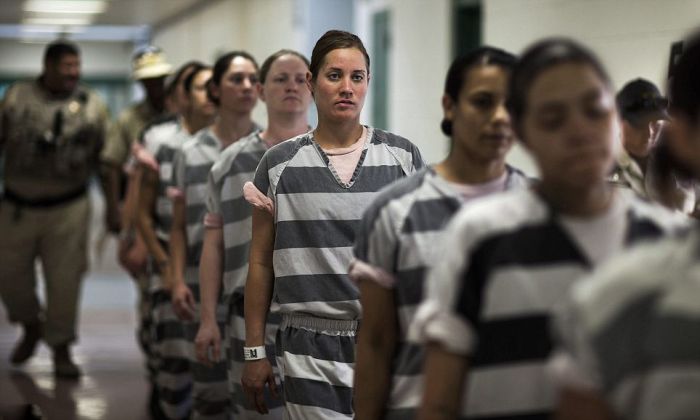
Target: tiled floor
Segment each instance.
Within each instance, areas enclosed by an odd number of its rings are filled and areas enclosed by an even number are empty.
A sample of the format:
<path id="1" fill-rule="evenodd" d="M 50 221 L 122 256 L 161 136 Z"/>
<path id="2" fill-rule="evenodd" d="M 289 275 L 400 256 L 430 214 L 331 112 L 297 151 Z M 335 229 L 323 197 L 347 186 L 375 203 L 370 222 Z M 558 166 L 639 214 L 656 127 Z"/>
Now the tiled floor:
<path id="1" fill-rule="evenodd" d="M 147 404 L 149 389 L 144 373 L 143 359 L 135 338 L 135 288 L 129 279 L 114 263 L 115 244 L 113 239 L 103 240 L 98 228 L 101 215 L 101 203 L 98 199 L 93 201 L 93 209 L 92 272 L 84 279 L 80 319 L 80 340 L 73 350 L 76 361 L 82 366 L 84 374 L 79 381 L 56 380 L 53 376 L 50 350 L 45 345 L 41 345 L 37 355 L 21 368 L 12 367 L 7 360 L 21 330 L 8 324 L 3 308 L 0 303 L 0 420 L 21 419 L 21 409 L 28 403 L 36 404 L 42 411 L 45 418 L 60 420 L 84 419 L 135 420 L 147 419 Z M 102 249 L 102 258 L 96 257 L 95 249 Z"/>
<path id="2" fill-rule="evenodd" d="M 4 313 L 0 314 L 0 410 L 0 420 L 19 418 L 19 412 L 24 404 L 33 403 L 40 407 L 46 418 L 62 420 L 81 419 L 148 419 L 146 407 L 148 396 L 148 387 L 145 379 L 142 358 L 134 337 L 135 312 L 134 307 L 134 288 L 126 277 L 92 276 L 86 280 L 83 293 L 79 343 L 74 348 L 75 358 L 85 373 L 79 381 L 56 380 L 53 376 L 50 351 L 45 345 L 41 346 L 37 355 L 21 368 L 12 367 L 7 360 L 20 330 L 8 325 Z"/>

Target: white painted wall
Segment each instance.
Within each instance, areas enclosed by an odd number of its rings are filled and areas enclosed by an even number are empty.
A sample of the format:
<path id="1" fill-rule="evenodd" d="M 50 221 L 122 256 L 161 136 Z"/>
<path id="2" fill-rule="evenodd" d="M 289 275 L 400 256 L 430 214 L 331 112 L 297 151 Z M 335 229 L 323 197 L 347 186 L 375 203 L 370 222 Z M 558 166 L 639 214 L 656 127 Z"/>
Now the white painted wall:
<path id="1" fill-rule="evenodd" d="M 164 28 L 154 31 L 153 43 L 163 49 L 171 63 L 177 66 L 189 60 L 196 59 L 212 64 L 221 55 L 232 50 L 246 50 L 256 58 L 260 65 L 268 55 L 282 48 L 300 49 L 300 31 L 295 26 L 295 2 L 290 0 L 226 0 L 217 2 L 186 19 Z M 264 105 L 258 104 L 253 113 L 254 120 L 265 126 L 267 118 Z"/>
<path id="2" fill-rule="evenodd" d="M 132 48 L 131 43 L 121 42 L 77 42 L 81 52 L 83 75 L 91 77 L 114 76 L 123 77 L 128 75 L 130 71 L 130 59 Z M 2 39 L 0 43 L 0 57 L 4 57 L 0 62 L 0 75 L 24 77 L 38 75 L 41 71 L 44 51 L 47 43 L 23 43 L 16 40 Z"/>
<path id="3" fill-rule="evenodd" d="M 543 37 L 557 35 L 572 37 L 584 43 L 596 52 L 604 63 L 617 89 L 621 88 L 626 82 L 637 77 L 642 77 L 657 83 L 663 90 L 671 43 L 680 39 L 690 30 L 700 24 L 700 1 L 695 0 L 484 0 L 483 5 L 484 9 L 484 31 L 483 38 L 485 42 L 518 53 L 534 41 Z M 534 167 L 521 149 L 513 151 L 510 160 L 530 173 L 534 173 Z"/>
<path id="4" fill-rule="evenodd" d="M 389 129 L 410 139 L 418 144 L 429 162 L 439 161 L 447 153 L 447 141 L 438 129 L 442 114 L 440 103 L 444 75 L 450 62 L 450 0 L 224 0 L 198 12 L 187 19 L 155 31 L 153 43 L 161 47 L 175 66 L 193 58 L 212 62 L 215 56 L 232 49 L 247 49 L 261 62 L 270 54 L 281 48 L 294 48 L 309 56 L 317 38 L 327 30 L 335 28 L 356 31 L 370 50 L 372 37 L 370 24 L 373 13 L 386 7 L 391 11 L 393 44 L 390 52 Z M 264 125 L 266 118 L 264 106 L 258 105 L 254 112 L 254 118 Z M 370 91 L 362 121 L 370 124 L 371 85 Z M 432 30 L 425 31 L 428 15 Z M 312 109 L 311 124 L 315 124 L 315 115 Z"/>
<path id="5" fill-rule="evenodd" d="M 448 150 L 448 141 L 441 132 L 439 126 L 442 119 L 441 99 L 445 75 L 451 61 L 451 0 L 363 0 L 357 2 L 356 20 L 356 31 L 372 54 L 372 14 L 387 9 L 390 13 L 391 49 L 389 55 L 389 130 L 409 139 L 419 147 L 425 160 L 431 164 L 444 158 Z M 365 115 L 369 115 L 371 100 L 370 95 L 366 109 Z"/>
<path id="6" fill-rule="evenodd" d="M 414 141 L 421 149 L 427 162 L 437 162 L 447 154 L 448 144 L 439 129 L 442 113 L 440 101 L 446 71 L 452 58 L 452 0 L 223 0 L 174 25 L 154 32 L 154 43 L 161 46 L 175 65 L 193 57 L 210 62 L 219 54 L 234 48 L 248 49 L 261 61 L 269 54 L 280 48 L 294 48 L 309 55 L 316 38 L 326 29 L 350 22 L 370 50 L 372 46 L 371 19 L 374 12 L 390 10 L 392 43 L 390 48 L 389 129 Z M 670 44 L 699 22 L 700 0 L 483 0 L 483 42 L 517 52 L 543 36 L 564 35 L 578 39 L 595 50 L 606 64 L 617 87 L 635 77 L 645 77 L 659 84 L 664 80 Z M 511 153 L 510 161 L 530 173 L 537 172 L 525 153 L 518 149 Z M 372 87 L 363 114 L 363 121 L 371 124 L 370 118 Z M 264 106 L 258 106 L 254 114 L 257 121 L 265 122 Z M 353 16 L 345 16 L 350 9 Z"/>
<path id="7" fill-rule="evenodd" d="M 236 49 L 248 50 L 262 64 L 266 57 L 283 48 L 293 49 L 301 52 L 310 58 L 312 49 L 318 37 L 327 30 L 333 28 L 352 30 L 354 0 L 224 0 L 215 3 L 197 12 L 186 19 L 154 31 L 153 43 L 164 50 L 170 62 L 177 66 L 191 59 L 197 59 L 210 63 L 225 52 Z M 261 124 L 266 125 L 266 114 L 264 104 L 258 104 L 253 113 L 253 118 Z M 309 117 L 310 124 L 315 126 L 315 112 L 312 108 Z"/>
<path id="8" fill-rule="evenodd" d="M 211 63 L 221 54 L 233 49 L 234 45 L 241 42 L 241 28 L 243 23 L 240 12 L 236 9 L 239 1 L 233 0 L 229 0 L 214 3 L 183 20 L 178 21 L 164 28 L 154 30 L 152 43 L 162 48 L 170 62 L 177 66 L 187 61 L 195 59 Z"/>

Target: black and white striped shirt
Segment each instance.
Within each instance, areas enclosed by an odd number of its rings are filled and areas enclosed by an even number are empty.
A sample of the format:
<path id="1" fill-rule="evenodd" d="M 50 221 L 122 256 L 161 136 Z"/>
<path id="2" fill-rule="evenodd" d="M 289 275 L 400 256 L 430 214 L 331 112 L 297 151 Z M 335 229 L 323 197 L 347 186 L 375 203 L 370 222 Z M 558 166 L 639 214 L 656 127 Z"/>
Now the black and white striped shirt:
<path id="1" fill-rule="evenodd" d="M 556 317 L 555 329 L 562 342 L 552 362 L 555 376 L 561 385 L 586 390 L 595 390 L 603 396 L 621 419 L 650 420 L 669 420 L 697 418 L 700 410 L 700 305 L 700 233 L 695 226 L 693 231 L 684 236 L 642 246 L 607 263 L 589 277 L 577 283 L 571 292 L 571 301 Z"/>
<path id="2" fill-rule="evenodd" d="M 469 418 L 504 416 L 511 418 L 546 419 L 552 412 L 555 396 L 554 385 L 545 368 L 552 345 L 549 328 L 550 319 L 555 307 L 565 299 L 573 283 L 591 270 L 602 259 L 598 248 L 608 247 L 606 258 L 635 242 L 657 238 L 682 226 L 687 219 L 635 197 L 628 191 L 618 191 L 610 208 L 601 216 L 572 223 L 558 214 L 533 190 L 522 190 L 484 199 L 465 207 L 451 222 L 439 261 L 428 274 L 427 298 L 419 307 L 409 335 L 417 340 L 438 342 L 449 352 L 470 357 L 470 370 L 463 413 Z"/>
<path id="3" fill-rule="evenodd" d="M 172 201 L 167 194 L 167 189 L 173 185 L 173 163 L 177 152 L 187 140 L 191 137 L 175 117 L 147 128 L 144 132 L 142 138 L 143 146 L 154 158 L 158 164 L 159 182 L 157 191 L 154 226 L 157 237 L 164 241 L 168 241 L 172 224 Z"/>
<path id="4" fill-rule="evenodd" d="M 480 185 L 470 186 L 457 186 L 443 179 L 431 168 L 425 168 L 417 173 L 390 186 L 382 191 L 365 213 L 357 236 L 354 250 L 355 256 L 351 277 L 363 278 L 361 272 L 371 272 L 381 269 L 381 275 L 370 275 L 369 278 L 393 290 L 399 323 L 399 341 L 392 367 L 392 386 L 388 407 L 391 412 L 389 418 L 405 418 L 419 405 L 422 394 L 423 347 L 407 339 L 408 328 L 423 297 L 425 274 L 429 268 L 440 261 L 439 244 L 444 238 L 446 225 L 454 214 L 466 203 L 486 195 L 513 189 L 527 188 L 530 183 L 523 173 L 509 166 L 503 178 Z M 467 187 L 470 194 L 465 197 L 460 193 Z M 391 279 L 390 285 L 380 279 Z"/>
<path id="5" fill-rule="evenodd" d="M 418 149 L 406 139 L 378 129 L 368 128 L 363 151 L 352 177 L 346 185 L 333 169 L 328 157 L 308 133 L 274 146 L 263 157 L 257 169 L 254 184 L 256 188 L 267 195 L 274 203 L 275 238 L 273 256 L 273 266 L 275 278 L 274 297 L 281 313 L 300 313 L 324 318 L 353 320 L 360 318 L 359 294 L 356 285 L 349 279 L 348 268 L 352 258 L 352 247 L 362 214 L 381 188 L 416 171 L 424 165 Z"/>
<path id="6" fill-rule="evenodd" d="M 223 230 L 224 249 L 223 274 L 224 296 L 229 296 L 235 292 L 243 295 L 248 268 L 248 257 L 252 232 L 252 209 L 243 196 L 243 184 L 253 180 L 256 168 L 268 147 L 257 132 L 237 141 L 223 151 L 217 161 L 212 167 L 208 178 L 206 208 L 209 214 L 218 218 Z"/>

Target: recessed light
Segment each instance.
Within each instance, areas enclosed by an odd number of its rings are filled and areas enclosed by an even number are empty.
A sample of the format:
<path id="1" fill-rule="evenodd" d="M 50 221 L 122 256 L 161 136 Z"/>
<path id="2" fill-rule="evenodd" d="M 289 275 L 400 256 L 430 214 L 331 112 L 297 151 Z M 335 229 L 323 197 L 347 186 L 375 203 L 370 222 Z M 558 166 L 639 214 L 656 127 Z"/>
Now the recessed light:
<path id="1" fill-rule="evenodd" d="M 22 24 L 27 25 L 57 25 L 61 26 L 72 25 L 88 25 L 93 21 L 92 16 L 85 16 L 83 17 L 68 17 L 70 18 L 54 17 L 30 18 L 25 18 L 22 20 Z"/>
<path id="2" fill-rule="evenodd" d="M 23 6 L 23 10 L 27 12 L 50 13 L 64 13 L 97 14 L 102 13 L 106 10 L 107 2 L 103 0 L 26 0 Z"/>

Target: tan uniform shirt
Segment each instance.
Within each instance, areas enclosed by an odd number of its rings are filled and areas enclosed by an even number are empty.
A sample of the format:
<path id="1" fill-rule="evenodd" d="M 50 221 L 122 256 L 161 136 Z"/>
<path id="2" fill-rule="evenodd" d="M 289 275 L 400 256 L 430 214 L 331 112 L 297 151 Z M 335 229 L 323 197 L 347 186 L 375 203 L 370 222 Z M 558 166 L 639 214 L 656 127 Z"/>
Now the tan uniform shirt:
<path id="1" fill-rule="evenodd" d="M 617 160 L 617 165 L 609 180 L 614 183 L 633 190 L 640 197 L 654 201 L 661 202 L 661 194 L 656 186 L 658 182 L 654 173 L 645 174 L 640 167 L 628 153 L 623 150 Z M 676 188 L 673 192 L 673 200 L 672 207 L 684 213 L 689 214 L 693 212 L 695 205 L 695 193 L 692 187 L 684 186 L 677 183 Z"/>
<path id="2" fill-rule="evenodd" d="M 119 116 L 116 122 L 110 129 L 107 141 L 101 155 L 102 161 L 121 166 L 127 161 L 133 142 L 138 140 L 145 127 L 153 120 L 161 114 L 154 110 L 146 100 L 131 106 L 123 111 Z"/>
<path id="3" fill-rule="evenodd" d="M 89 178 L 98 167 L 99 157 L 108 127 L 109 120 L 106 106 L 96 93 L 87 87 L 79 85 L 69 97 L 58 99 L 45 90 L 39 80 L 15 83 L 7 90 L 0 108 L 1 119 L 0 128 L 0 151 L 4 156 L 5 163 L 3 176 L 5 189 L 25 199 L 50 199 L 73 193 L 85 187 Z"/>

